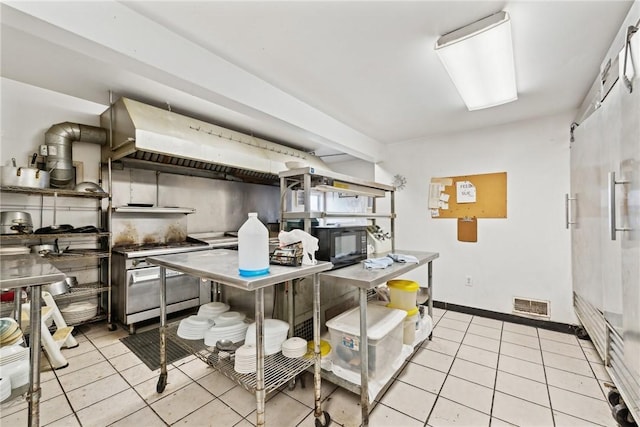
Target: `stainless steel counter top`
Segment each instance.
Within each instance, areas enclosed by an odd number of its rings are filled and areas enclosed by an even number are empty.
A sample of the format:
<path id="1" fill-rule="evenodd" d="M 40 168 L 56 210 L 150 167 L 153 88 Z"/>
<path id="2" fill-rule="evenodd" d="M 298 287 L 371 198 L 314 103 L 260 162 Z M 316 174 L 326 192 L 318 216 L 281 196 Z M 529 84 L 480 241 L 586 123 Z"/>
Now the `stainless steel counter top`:
<path id="1" fill-rule="evenodd" d="M 224 284 L 244 290 L 251 291 L 309 275 L 329 270 L 332 266 L 331 262 L 319 261 L 317 265 L 308 266 L 292 267 L 276 265 L 270 265 L 270 271 L 268 275 L 253 277 L 243 277 L 238 274 L 238 251 L 223 249 L 211 250 L 152 257 L 146 259 L 148 263 L 160 266 Z"/>
<path id="2" fill-rule="evenodd" d="M 63 280 L 66 276 L 44 258 L 36 254 L 30 254 L 26 255 L 10 255 L 0 257 L 0 288 L 4 289 L 8 289 L 38 285 L 41 285 Z"/>
<path id="3" fill-rule="evenodd" d="M 414 256 L 419 260 L 418 264 L 414 263 L 401 263 L 395 262 L 389 267 L 382 269 L 366 269 L 362 262 L 354 265 L 322 273 L 318 276 L 323 284 L 346 284 L 364 289 L 370 289 L 385 283 L 389 280 L 396 278 L 400 275 L 406 273 L 439 257 L 439 253 L 435 252 L 405 251 L 396 249 L 393 253 Z M 372 254 L 369 258 L 378 258 L 383 257 L 388 253 Z"/>

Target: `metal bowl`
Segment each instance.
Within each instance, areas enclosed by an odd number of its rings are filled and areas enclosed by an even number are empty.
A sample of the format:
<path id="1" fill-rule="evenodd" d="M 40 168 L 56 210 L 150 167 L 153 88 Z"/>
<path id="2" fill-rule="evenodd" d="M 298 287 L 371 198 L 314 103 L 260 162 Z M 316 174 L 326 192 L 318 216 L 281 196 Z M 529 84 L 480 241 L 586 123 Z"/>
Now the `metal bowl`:
<path id="1" fill-rule="evenodd" d="M 100 192 L 104 192 L 104 191 L 99 185 L 92 182 L 82 182 L 78 184 L 74 187 L 74 191 L 85 192 L 95 193 Z"/>
<path id="2" fill-rule="evenodd" d="M 53 296 L 61 295 L 69 292 L 69 286 L 65 280 L 60 281 L 52 283 L 44 286 L 44 290 L 48 292 Z"/>
<path id="3" fill-rule="evenodd" d="M 423 304 L 427 302 L 429 295 L 429 289 L 425 287 L 419 287 L 416 298 L 418 304 Z"/>
<path id="4" fill-rule="evenodd" d="M 66 281 L 65 282 L 69 288 L 73 288 L 73 287 L 78 285 L 78 281 L 76 277 L 74 276 L 67 276 L 64 281 Z"/>

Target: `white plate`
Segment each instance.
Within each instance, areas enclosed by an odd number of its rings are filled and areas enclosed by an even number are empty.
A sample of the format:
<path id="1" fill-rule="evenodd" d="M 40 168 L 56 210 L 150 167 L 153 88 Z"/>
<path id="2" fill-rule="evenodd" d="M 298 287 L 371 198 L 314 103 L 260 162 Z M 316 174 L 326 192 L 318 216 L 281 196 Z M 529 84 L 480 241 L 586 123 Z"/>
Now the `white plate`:
<path id="1" fill-rule="evenodd" d="M 247 316 L 243 313 L 232 311 L 228 311 L 222 313 L 215 318 L 216 325 L 227 325 L 242 322 Z"/>

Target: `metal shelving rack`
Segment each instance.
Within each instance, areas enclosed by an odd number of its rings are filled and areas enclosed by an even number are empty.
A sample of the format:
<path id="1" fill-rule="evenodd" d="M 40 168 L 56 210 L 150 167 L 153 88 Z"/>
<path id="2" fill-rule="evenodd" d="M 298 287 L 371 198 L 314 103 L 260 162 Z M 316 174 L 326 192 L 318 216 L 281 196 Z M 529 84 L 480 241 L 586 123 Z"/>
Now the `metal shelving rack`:
<path id="1" fill-rule="evenodd" d="M 280 172 L 281 210 L 281 227 L 284 227 L 285 221 L 293 219 L 304 220 L 304 231 L 310 232 L 312 219 L 337 217 L 344 218 L 348 217 L 370 219 L 375 223 L 376 219 L 386 218 L 390 219 L 390 234 L 394 237 L 395 227 L 395 187 L 345 175 L 331 171 L 321 170 L 310 167 L 307 167 Z M 326 195 L 330 193 L 338 193 L 353 196 L 364 196 L 373 198 L 373 204 L 371 212 L 343 212 L 313 211 L 309 209 L 311 205 L 311 191 L 317 191 L 326 194 L 323 206 L 327 207 Z M 299 212 L 286 211 L 284 205 L 286 194 L 293 190 L 302 190 L 304 194 L 304 210 Z M 376 199 L 390 197 L 390 206 L 388 212 L 378 212 Z M 394 243 L 392 237 L 392 249 Z"/>
<path id="2" fill-rule="evenodd" d="M 235 371 L 233 356 L 204 344 L 204 340 L 184 340 L 177 335 L 178 322 L 167 326 L 167 336 L 175 343 L 196 356 L 251 393 L 256 393 L 257 387 L 256 374 L 241 374 Z M 264 389 L 267 394 L 277 389 L 299 374 L 311 367 L 314 363 L 314 357 L 288 358 L 279 353 L 264 357 L 265 382 Z"/>
<path id="3" fill-rule="evenodd" d="M 61 304 L 80 301 L 93 297 L 99 297 L 106 292 L 107 297 L 106 306 L 94 317 L 78 324 L 82 324 L 107 319 L 109 330 L 114 330 L 116 326 L 112 323 L 111 302 L 111 258 L 110 243 L 111 233 L 107 232 L 83 233 L 20 234 L 0 235 L 0 243 L 27 244 L 31 243 L 36 244 L 57 239 L 75 239 L 80 240 L 96 239 L 100 248 L 75 250 L 59 255 L 46 254 L 44 258 L 62 271 L 76 271 L 89 266 L 98 269 L 98 282 L 77 285 L 68 293 L 54 297 L 57 304 Z M 65 189 L 43 188 L 45 189 L 2 185 L 0 189 L 0 194 L 6 193 L 21 194 L 28 196 L 40 196 L 40 209 L 42 210 L 44 202 L 44 197 L 64 197 L 90 199 L 96 200 L 97 222 L 97 227 L 102 228 L 103 218 L 102 200 L 110 197 L 109 193 L 103 191 L 91 192 L 83 192 Z M 83 265 L 79 268 L 78 263 Z"/>

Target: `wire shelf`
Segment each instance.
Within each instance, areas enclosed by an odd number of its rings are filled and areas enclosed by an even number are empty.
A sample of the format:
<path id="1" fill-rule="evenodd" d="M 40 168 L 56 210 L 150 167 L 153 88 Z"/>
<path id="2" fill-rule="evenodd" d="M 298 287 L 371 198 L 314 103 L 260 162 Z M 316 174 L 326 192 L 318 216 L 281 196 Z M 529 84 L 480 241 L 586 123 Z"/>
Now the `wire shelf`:
<path id="1" fill-rule="evenodd" d="M 167 326 L 167 337 L 211 366 L 253 394 L 256 390 L 256 373 L 241 374 L 234 370 L 234 356 L 224 352 L 219 352 L 214 347 L 206 346 L 203 340 L 185 340 L 177 336 L 178 321 Z M 264 375 L 265 381 L 265 394 L 273 391 L 285 384 L 314 364 L 314 358 L 287 358 L 279 352 L 273 355 L 265 356 L 264 361 L 265 371 Z"/>
<path id="2" fill-rule="evenodd" d="M 72 287 L 68 293 L 63 294 L 53 297 L 57 304 L 67 303 L 79 300 L 83 300 L 89 297 L 95 296 L 100 294 L 109 290 L 109 287 L 101 283 L 92 283 L 88 284 L 84 284 Z"/>
<path id="3" fill-rule="evenodd" d="M 111 232 L 99 232 L 97 233 L 61 233 L 39 234 L 34 233 L 24 234 L 15 234 L 1 235 L 0 240 L 5 241 L 37 241 L 41 240 L 52 241 L 57 238 L 71 238 L 106 237 L 110 236 Z"/>
<path id="4" fill-rule="evenodd" d="M 44 188 L 44 189 L 14 186 L 0 186 L 0 191 L 10 193 L 18 193 L 34 195 L 54 196 L 57 192 L 57 196 L 62 197 L 74 197 L 85 198 L 102 199 L 108 197 L 108 193 L 102 191 L 94 192 L 85 192 L 63 189 Z"/>

